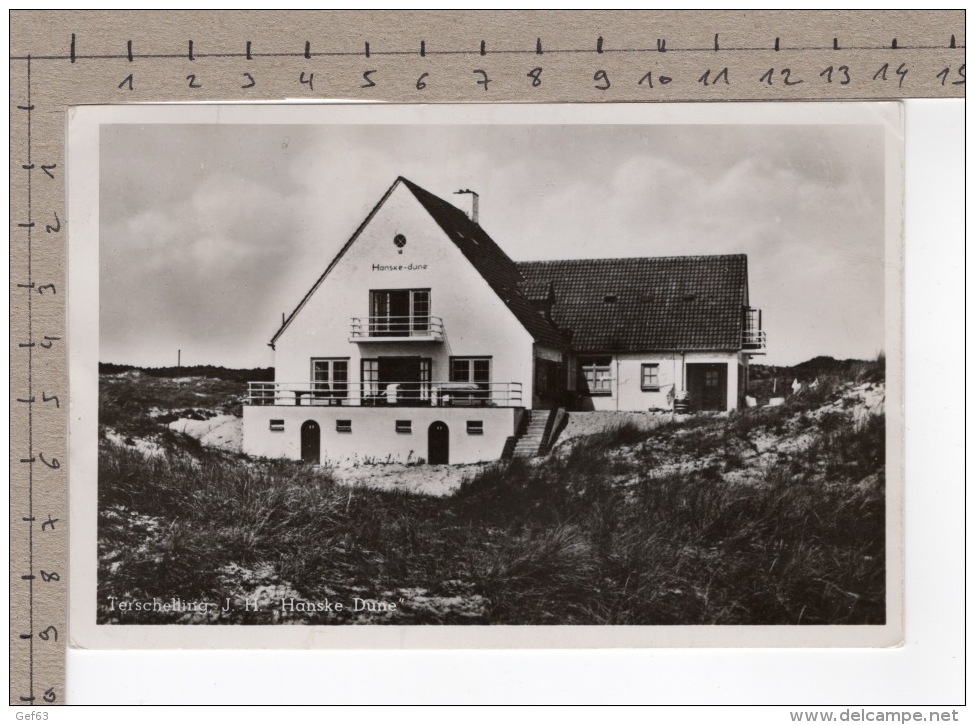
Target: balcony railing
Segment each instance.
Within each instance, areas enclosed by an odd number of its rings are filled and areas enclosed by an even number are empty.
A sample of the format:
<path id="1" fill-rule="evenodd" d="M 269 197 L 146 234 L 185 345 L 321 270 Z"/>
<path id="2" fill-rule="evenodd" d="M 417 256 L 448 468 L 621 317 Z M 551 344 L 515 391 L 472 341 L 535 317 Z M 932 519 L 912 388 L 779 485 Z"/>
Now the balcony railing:
<path id="1" fill-rule="evenodd" d="M 470 383 L 439 381 L 424 382 L 406 381 L 400 382 L 332 383 L 308 382 L 297 383 L 253 382 L 248 383 L 248 394 L 245 404 L 256 406 L 366 406 L 447 407 L 522 407 L 522 384 L 518 382 Z"/>
<path id="2" fill-rule="evenodd" d="M 352 318 L 350 339 L 354 342 L 374 342 L 405 341 L 442 342 L 445 336 L 442 318 L 428 315 L 409 315 L 407 316 L 374 316 L 362 318 Z"/>
<path id="3" fill-rule="evenodd" d="M 742 338 L 742 347 L 743 351 L 755 354 L 763 354 L 766 350 L 766 333 L 762 330 L 750 330 L 746 329 L 743 333 Z"/>
<path id="4" fill-rule="evenodd" d="M 764 354 L 766 347 L 766 338 L 765 333 L 762 329 L 762 313 L 761 309 L 746 307 L 743 310 L 743 316 L 742 351 L 752 354 Z"/>

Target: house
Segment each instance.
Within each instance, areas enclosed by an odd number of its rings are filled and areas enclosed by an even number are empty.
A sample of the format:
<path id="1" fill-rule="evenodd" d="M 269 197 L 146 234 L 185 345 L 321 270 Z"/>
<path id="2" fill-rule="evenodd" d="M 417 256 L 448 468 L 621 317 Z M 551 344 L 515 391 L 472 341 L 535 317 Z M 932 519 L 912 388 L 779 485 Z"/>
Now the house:
<path id="1" fill-rule="evenodd" d="M 511 451 L 547 434 L 552 412 L 560 406 L 592 410 L 668 410 L 686 403 L 698 409 L 729 410 L 744 396 L 749 356 L 765 351 L 760 312 L 749 307 L 745 255 L 514 263 L 478 224 L 476 193 L 470 215 L 401 176 L 395 181 L 273 337 L 275 383 L 251 383 L 244 411 L 244 451 L 252 455 L 344 464 L 374 461 L 466 463 L 498 459 Z"/>

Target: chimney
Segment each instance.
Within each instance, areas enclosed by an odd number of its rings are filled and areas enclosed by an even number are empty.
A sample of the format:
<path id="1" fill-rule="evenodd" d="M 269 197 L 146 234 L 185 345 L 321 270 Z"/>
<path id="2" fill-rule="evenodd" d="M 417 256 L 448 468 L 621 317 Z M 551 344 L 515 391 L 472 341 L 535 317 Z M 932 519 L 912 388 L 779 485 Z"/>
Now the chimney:
<path id="1" fill-rule="evenodd" d="M 470 194 L 472 197 L 471 211 L 468 215 L 475 224 L 478 223 L 479 213 L 478 214 L 479 204 L 479 195 L 475 192 L 469 189 L 461 189 L 453 193 L 457 194 Z"/>

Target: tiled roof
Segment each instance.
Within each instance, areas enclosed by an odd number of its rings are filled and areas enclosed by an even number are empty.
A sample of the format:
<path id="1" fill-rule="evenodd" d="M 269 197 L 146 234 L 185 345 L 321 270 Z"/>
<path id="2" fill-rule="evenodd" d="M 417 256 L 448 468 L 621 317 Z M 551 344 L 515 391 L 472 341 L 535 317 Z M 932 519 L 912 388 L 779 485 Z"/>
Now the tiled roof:
<path id="1" fill-rule="evenodd" d="M 525 262 L 517 265 L 525 279 L 525 289 L 534 292 L 550 284 L 554 287 L 555 300 L 551 314 L 556 325 L 564 334 L 571 330 L 571 348 L 578 351 L 624 352 L 717 350 L 740 350 L 742 335 L 742 307 L 747 304 L 747 257 L 743 255 L 576 260 Z"/>
<path id="2" fill-rule="evenodd" d="M 402 181 L 512 312 L 534 339 L 538 343 L 562 349 L 568 346 L 565 339 L 539 309 L 526 298 L 523 290 L 525 283 L 519 268 L 479 225 L 473 222 L 463 211 L 404 178 L 400 177 Z"/>

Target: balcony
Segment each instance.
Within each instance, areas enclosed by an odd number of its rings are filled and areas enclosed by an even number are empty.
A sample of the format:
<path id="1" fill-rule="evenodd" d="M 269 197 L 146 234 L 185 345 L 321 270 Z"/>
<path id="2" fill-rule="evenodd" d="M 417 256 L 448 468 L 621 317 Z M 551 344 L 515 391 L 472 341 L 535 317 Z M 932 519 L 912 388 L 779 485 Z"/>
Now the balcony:
<path id="1" fill-rule="evenodd" d="M 753 308 L 744 308 L 743 313 L 742 351 L 748 354 L 755 355 L 764 355 L 766 351 L 766 334 L 762 329 L 762 310 Z"/>
<path id="2" fill-rule="evenodd" d="M 330 388 L 327 384 L 313 382 L 291 383 L 263 382 L 249 382 L 245 405 L 260 406 L 358 406 L 381 407 L 522 407 L 522 384 L 518 382 L 470 383 L 443 381 L 404 381 L 393 382 L 341 383 Z"/>
<path id="3" fill-rule="evenodd" d="M 766 350 L 766 333 L 761 330 L 744 330 L 742 338 L 742 348 L 744 352 L 751 354 L 765 354 Z"/>
<path id="4" fill-rule="evenodd" d="M 375 316 L 362 318 L 356 317 L 352 319 L 351 325 L 350 342 L 361 343 L 386 342 L 442 342 L 445 336 L 442 318 L 428 315 L 406 315 L 404 316 Z"/>

